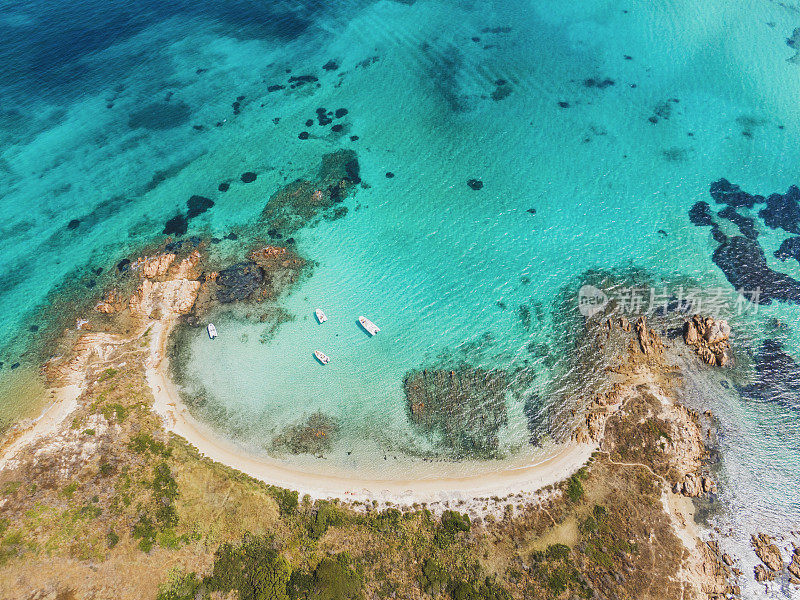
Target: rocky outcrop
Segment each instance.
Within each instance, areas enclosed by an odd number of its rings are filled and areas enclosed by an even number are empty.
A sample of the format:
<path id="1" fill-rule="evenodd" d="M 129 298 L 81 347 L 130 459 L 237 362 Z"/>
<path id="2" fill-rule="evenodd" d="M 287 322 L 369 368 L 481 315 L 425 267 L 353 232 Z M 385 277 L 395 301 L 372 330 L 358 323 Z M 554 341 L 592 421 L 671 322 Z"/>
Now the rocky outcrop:
<path id="1" fill-rule="evenodd" d="M 790 562 L 788 566 L 788 570 L 790 574 L 790 580 L 793 584 L 800 585 L 800 547 L 794 546 L 793 553 Z"/>
<path id="2" fill-rule="evenodd" d="M 127 304 L 127 299 L 117 288 L 113 288 L 107 292 L 102 300 L 96 305 L 95 309 L 99 312 L 105 314 L 114 314 L 119 312 L 125 308 Z"/>
<path id="3" fill-rule="evenodd" d="M 698 356 L 707 364 L 712 365 L 723 366 L 728 363 L 729 338 L 732 331 L 726 320 L 715 320 L 710 317 L 702 317 L 696 314 L 692 319 L 684 323 L 683 330 L 683 339 L 688 346 L 692 347 Z"/>
<path id="4" fill-rule="evenodd" d="M 640 316 L 636 322 L 635 329 L 641 351 L 646 355 L 650 355 L 658 352 L 662 349 L 662 344 L 659 337 L 653 330 L 648 328 L 647 324 L 647 320 L 645 316 Z"/>
<path id="5" fill-rule="evenodd" d="M 43 371 L 49 383 L 56 385 L 68 385 L 82 382 L 88 366 L 93 359 L 104 361 L 108 359 L 112 352 L 127 341 L 120 336 L 107 333 L 88 333 L 81 336 L 73 345 L 67 356 L 61 356 L 53 358 L 44 365 Z"/>
<path id="6" fill-rule="evenodd" d="M 142 281 L 130 299 L 129 307 L 133 316 L 148 318 L 158 318 L 188 314 L 192 310 L 202 282 L 194 278 L 201 254 L 196 250 L 175 265 L 175 254 L 164 254 L 141 263 Z M 155 281 L 156 276 L 166 280 Z"/>
<path id="7" fill-rule="evenodd" d="M 779 548 L 773 542 L 771 537 L 762 533 L 760 534 L 751 536 L 751 543 L 758 558 L 762 561 L 763 565 L 757 565 L 755 569 L 756 581 L 762 581 L 774 579 L 779 571 L 783 571 L 784 563 Z"/>

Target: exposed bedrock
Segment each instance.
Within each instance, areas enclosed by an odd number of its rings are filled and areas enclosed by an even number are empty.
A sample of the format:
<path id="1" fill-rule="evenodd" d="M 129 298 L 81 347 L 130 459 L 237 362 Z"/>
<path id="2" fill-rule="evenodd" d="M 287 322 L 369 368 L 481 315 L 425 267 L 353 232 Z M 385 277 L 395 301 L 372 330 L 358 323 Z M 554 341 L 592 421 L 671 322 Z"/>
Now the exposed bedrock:
<path id="1" fill-rule="evenodd" d="M 732 330 L 726 320 L 715 320 L 710 317 L 702 317 L 696 315 L 684 324 L 683 331 L 684 342 L 693 349 L 704 362 L 711 365 L 724 366 L 729 361 L 728 352 L 730 346 L 728 341 Z"/>
<path id="2" fill-rule="evenodd" d="M 505 396 L 509 381 L 507 373 L 500 370 L 488 370 L 466 366 L 461 366 L 454 370 L 444 369 L 428 369 L 409 372 L 403 382 L 408 411 L 412 422 L 428 433 L 441 436 L 443 442 L 451 451 L 460 456 L 490 457 L 497 456 L 499 449 L 499 432 L 507 423 Z"/>

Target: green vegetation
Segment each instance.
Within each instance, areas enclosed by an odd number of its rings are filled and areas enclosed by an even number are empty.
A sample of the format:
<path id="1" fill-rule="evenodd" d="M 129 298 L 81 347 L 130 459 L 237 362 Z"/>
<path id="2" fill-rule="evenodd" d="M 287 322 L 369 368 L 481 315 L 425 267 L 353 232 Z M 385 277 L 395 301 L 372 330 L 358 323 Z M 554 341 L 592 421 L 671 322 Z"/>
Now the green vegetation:
<path id="1" fill-rule="evenodd" d="M 103 382 L 116 376 L 118 372 L 115 368 L 106 368 L 101 374 L 98 379 L 99 382 Z"/>
<path id="2" fill-rule="evenodd" d="M 319 539 L 327 530 L 329 526 L 338 524 L 341 520 L 341 516 L 335 505 L 330 502 L 324 501 L 320 501 L 315 514 L 309 524 L 309 536 L 313 539 Z"/>
<path id="3" fill-rule="evenodd" d="M 157 440 L 151 435 L 148 433 L 142 433 L 137 435 L 133 436 L 129 444 L 129 448 L 133 451 L 140 454 L 150 453 L 162 456 L 166 458 L 171 455 L 171 451 L 164 443 Z"/>
<path id="4" fill-rule="evenodd" d="M 215 560 L 211 576 L 204 581 L 209 590 L 225 592 L 237 591 L 239 600 L 289 600 L 288 587 L 291 575 L 291 569 L 288 563 L 274 548 L 272 539 L 266 536 L 246 536 L 241 545 L 224 544 L 220 546 L 215 554 Z"/>
<path id="5" fill-rule="evenodd" d="M 278 505 L 281 516 L 286 517 L 292 514 L 297 508 L 299 503 L 298 500 L 299 495 L 297 491 L 293 491 L 275 486 L 269 486 L 269 491 Z"/>
<path id="6" fill-rule="evenodd" d="M 200 581 L 195 572 L 184 573 L 177 568 L 170 572 L 169 579 L 165 583 L 160 586 L 156 600 L 195 600 L 201 585 Z"/>

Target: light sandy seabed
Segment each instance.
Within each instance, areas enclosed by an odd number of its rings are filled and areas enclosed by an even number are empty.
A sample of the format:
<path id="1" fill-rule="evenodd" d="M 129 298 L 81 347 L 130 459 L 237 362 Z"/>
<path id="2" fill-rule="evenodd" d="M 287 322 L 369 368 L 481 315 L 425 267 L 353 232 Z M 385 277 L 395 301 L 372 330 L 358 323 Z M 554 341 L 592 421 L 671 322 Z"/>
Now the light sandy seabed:
<path id="1" fill-rule="evenodd" d="M 150 355 L 147 362 L 146 376 L 154 397 L 154 410 L 163 418 L 166 429 L 184 438 L 203 455 L 265 482 L 294 490 L 315 498 L 337 497 L 361 501 L 374 500 L 400 503 L 431 502 L 496 496 L 501 497 L 522 492 L 531 492 L 569 477 L 587 461 L 596 447 L 588 444 L 568 444 L 538 463 L 467 477 L 451 477 L 398 480 L 357 479 L 344 475 L 307 473 L 267 459 L 249 455 L 234 444 L 219 437 L 208 427 L 192 417 L 168 375 L 168 362 L 165 355 L 166 343 L 171 326 L 160 321 L 151 331 Z"/>

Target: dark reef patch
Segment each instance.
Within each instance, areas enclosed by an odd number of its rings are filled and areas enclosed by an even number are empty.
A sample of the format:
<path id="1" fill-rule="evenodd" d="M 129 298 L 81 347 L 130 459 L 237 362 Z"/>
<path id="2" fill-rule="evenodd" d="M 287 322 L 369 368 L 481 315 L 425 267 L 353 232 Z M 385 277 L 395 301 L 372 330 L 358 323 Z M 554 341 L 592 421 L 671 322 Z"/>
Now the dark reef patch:
<path id="1" fill-rule="evenodd" d="M 193 195 L 187 202 L 187 219 L 191 219 L 205 212 L 214 206 L 214 202 L 208 198 L 197 195 Z"/>
<path id="2" fill-rule="evenodd" d="M 483 185 L 483 181 L 476 179 L 469 179 L 467 182 L 468 187 L 469 187 L 473 190 L 477 191 L 482 189 Z"/>
<path id="3" fill-rule="evenodd" d="M 166 235 L 171 235 L 182 236 L 188 231 L 188 221 L 186 215 L 178 214 L 166 222 L 162 233 Z"/>
<path id="4" fill-rule="evenodd" d="M 248 261 L 235 264 L 219 272 L 217 279 L 217 299 L 224 304 L 251 299 L 261 289 L 265 275 L 261 267 L 254 262 Z"/>
<path id="5" fill-rule="evenodd" d="M 755 204 L 764 202 L 764 197 L 749 194 L 745 192 L 737 185 L 731 184 L 728 180 L 723 178 L 711 184 L 709 192 L 716 203 L 725 204 L 734 208 L 752 208 Z"/>
<path id="6" fill-rule="evenodd" d="M 78 219 L 71 219 L 67 225 L 67 229 L 69 230 L 73 230 L 77 228 L 80 224 L 82 222 Z"/>
<path id="7" fill-rule="evenodd" d="M 186 104 L 182 102 L 155 102 L 129 114 L 128 126 L 132 129 L 143 128 L 153 130 L 166 130 L 187 123 L 191 116 L 192 112 L 190 107 Z"/>
<path id="8" fill-rule="evenodd" d="M 608 78 L 586 78 L 583 83 L 584 87 L 588 88 L 601 89 L 601 90 L 615 85 L 615 80 Z"/>
<path id="9" fill-rule="evenodd" d="M 800 237 L 792 237 L 784 240 L 778 249 L 774 252 L 774 256 L 780 260 L 785 262 L 788 258 L 792 258 L 800 262 Z"/>
<path id="10" fill-rule="evenodd" d="M 771 194 L 766 200 L 767 207 L 759 211 L 759 215 L 764 221 L 766 225 L 773 229 L 781 228 L 789 233 L 800 234 L 800 188 L 792 185 L 784 195 L 778 194 Z"/>
<path id="11" fill-rule="evenodd" d="M 752 293 L 747 297 L 759 304 L 769 304 L 774 300 L 792 303 L 800 303 L 800 282 L 786 275 L 769 269 L 763 249 L 756 240 L 740 236 L 734 236 L 721 245 L 713 254 L 713 261 L 723 272 L 735 289 Z M 751 295 L 758 290 L 758 296 Z"/>
<path id="12" fill-rule="evenodd" d="M 224 183 L 220 183 L 218 187 L 218 191 L 223 192 L 225 192 L 229 190 L 230 184 L 226 182 L 222 182 Z"/>
<path id="13" fill-rule="evenodd" d="M 256 173 L 252 172 L 246 172 L 241 175 L 241 181 L 244 183 L 251 183 L 255 181 L 257 177 Z"/>

